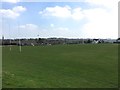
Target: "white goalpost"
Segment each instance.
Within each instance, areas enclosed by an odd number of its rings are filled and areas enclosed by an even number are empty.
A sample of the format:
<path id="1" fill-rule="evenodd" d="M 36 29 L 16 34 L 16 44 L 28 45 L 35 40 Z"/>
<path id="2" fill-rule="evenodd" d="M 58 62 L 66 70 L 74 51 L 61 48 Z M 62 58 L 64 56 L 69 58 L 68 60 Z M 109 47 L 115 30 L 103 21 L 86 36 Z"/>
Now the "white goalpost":
<path id="1" fill-rule="evenodd" d="M 84 44 L 84 37 L 82 40 L 82 44 Z"/>
<path id="2" fill-rule="evenodd" d="M 19 38 L 19 52 L 21 52 L 22 51 L 21 46 L 21 40 Z"/>
<path id="3" fill-rule="evenodd" d="M 9 44 L 10 42 L 9 48 L 10 52 L 12 50 L 11 45 L 11 37 L 10 26 L 10 22 L 8 27 L 9 29 L 9 37 L 10 41 Z"/>
<path id="4" fill-rule="evenodd" d="M 19 47 L 19 52 L 22 52 L 21 42 L 20 37 L 18 37 L 19 39 L 19 43 L 18 41 Z M 20 31 L 19 24 L 18 22 L 18 33 L 20 36 Z"/>

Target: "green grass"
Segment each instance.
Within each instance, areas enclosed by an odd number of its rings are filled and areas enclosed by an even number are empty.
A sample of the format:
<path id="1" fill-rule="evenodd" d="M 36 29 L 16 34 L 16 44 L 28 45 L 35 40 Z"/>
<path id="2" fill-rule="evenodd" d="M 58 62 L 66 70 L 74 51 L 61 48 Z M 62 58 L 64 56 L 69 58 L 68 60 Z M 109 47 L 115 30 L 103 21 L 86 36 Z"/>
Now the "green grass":
<path id="1" fill-rule="evenodd" d="M 20 49 L 16 46 L 12 46 L 12 51 L 9 51 L 9 47 L 3 47 L 3 87 L 6 88 L 11 88 L 9 87 L 16 88 L 45 88 L 116 88 L 118 85 L 118 45 L 116 44 L 87 44 L 83 45 L 64 45 L 44 46 L 34 46 L 36 47 L 30 46 L 24 46 L 23 45 L 21 54 L 18 50 Z"/>

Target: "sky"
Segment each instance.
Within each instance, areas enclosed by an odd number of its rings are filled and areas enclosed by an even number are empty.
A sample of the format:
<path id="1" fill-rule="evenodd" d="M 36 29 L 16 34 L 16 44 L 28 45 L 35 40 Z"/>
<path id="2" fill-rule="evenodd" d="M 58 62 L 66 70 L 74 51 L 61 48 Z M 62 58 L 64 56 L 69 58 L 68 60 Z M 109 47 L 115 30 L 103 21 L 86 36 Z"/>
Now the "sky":
<path id="1" fill-rule="evenodd" d="M 44 2 L 37 0 L 36 2 L 33 0 L 24 2 L 19 0 L 2 0 L 1 5 L 2 3 L 2 7 L 0 9 L 0 16 L 2 16 L 0 20 L 0 37 L 4 36 L 5 38 L 9 38 L 13 39 L 18 38 L 49 38 L 53 37 L 62 38 L 100 38 L 107 39 L 109 38 L 114 39 L 118 38 L 118 2 L 119 0 L 81 0 L 74 2 L 61 2 L 50 1 Z"/>

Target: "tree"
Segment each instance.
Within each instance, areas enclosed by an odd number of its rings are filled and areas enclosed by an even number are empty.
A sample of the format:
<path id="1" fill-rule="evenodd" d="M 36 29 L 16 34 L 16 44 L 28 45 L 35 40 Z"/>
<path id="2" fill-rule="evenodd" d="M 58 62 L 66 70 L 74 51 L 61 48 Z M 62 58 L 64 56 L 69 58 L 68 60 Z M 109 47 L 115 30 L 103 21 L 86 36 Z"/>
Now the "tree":
<path id="1" fill-rule="evenodd" d="M 87 41 L 87 43 L 91 43 L 92 42 L 89 38 Z"/>

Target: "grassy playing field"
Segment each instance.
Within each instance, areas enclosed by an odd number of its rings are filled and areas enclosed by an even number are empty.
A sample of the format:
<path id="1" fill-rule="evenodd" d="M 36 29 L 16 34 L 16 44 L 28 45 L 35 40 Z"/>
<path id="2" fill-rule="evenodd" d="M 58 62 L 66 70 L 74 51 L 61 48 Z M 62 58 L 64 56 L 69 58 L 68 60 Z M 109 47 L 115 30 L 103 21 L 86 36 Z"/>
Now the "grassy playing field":
<path id="1" fill-rule="evenodd" d="M 3 87 L 7 87 L 6 88 L 10 87 L 15 88 L 13 87 L 39 88 L 90 88 L 114 88 L 118 86 L 118 45 L 114 44 L 87 44 L 83 45 L 63 45 L 43 46 L 23 46 L 22 48 L 22 52 L 20 53 L 17 45 L 12 47 L 12 51 L 9 51 L 9 47 L 3 47 Z"/>

